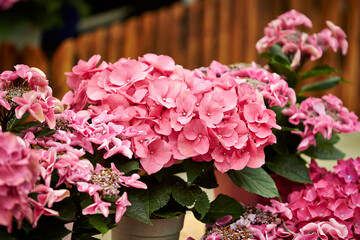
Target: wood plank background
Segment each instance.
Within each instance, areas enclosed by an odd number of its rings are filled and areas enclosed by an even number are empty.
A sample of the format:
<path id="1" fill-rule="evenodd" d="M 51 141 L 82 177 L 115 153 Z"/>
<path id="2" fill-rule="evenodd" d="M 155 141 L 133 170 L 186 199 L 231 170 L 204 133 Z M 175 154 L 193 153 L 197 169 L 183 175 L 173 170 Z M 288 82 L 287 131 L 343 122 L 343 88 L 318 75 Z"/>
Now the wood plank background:
<path id="1" fill-rule="evenodd" d="M 313 22 L 313 28 L 309 29 L 309 33 L 317 32 L 326 26 L 325 20 L 330 20 L 344 29 L 348 36 L 349 46 L 348 55 L 344 57 L 339 53 L 328 52 L 325 56 L 325 61 L 320 62 L 341 69 L 343 77 L 352 83 L 344 83 L 330 92 L 341 98 L 346 106 L 360 115 L 360 74 L 359 70 L 360 36 L 360 0 L 232 0 L 199 0 L 191 4 L 179 3 L 140 15 L 129 19 L 124 22 L 115 22 L 108 26 L 99 28 L 91 32 L 84 33 L 76 38 L 65 40 L 58 48 L 51 59 L 47 59 L 41 49 L 34 47 L 27 47 L 18 52 L 12 43 L 3 43 L 0 47 L 0 71 L 12 69 L 15 64 L 22 63 L 38 67 L 46 73 L 57 97 L 61 97 L 68 89 L 64 83 L 66 78 L 64 72 L 71 71 L 72 66 L 76 64 L 79 59 L 87 60 L 94 54 L 101 54 L 103 60 L 113 62 L 122 57 L 128 57 L 135 58 L 149 52 L 169 55 L 173 57 L 176 63 L 191 69 L 202 66 L 208 66 L 212 60 L 217 60 L 224 64 L 255 61 L 264 65 L 264 60 L 259 58 L 255 48 L 255 42 L 263 36 L 263 30 L 267 23 L 286 11 L 295 9 L 307 15 Z M 316 63 L 310 63 L 307 67 L 312 67 Z"/>

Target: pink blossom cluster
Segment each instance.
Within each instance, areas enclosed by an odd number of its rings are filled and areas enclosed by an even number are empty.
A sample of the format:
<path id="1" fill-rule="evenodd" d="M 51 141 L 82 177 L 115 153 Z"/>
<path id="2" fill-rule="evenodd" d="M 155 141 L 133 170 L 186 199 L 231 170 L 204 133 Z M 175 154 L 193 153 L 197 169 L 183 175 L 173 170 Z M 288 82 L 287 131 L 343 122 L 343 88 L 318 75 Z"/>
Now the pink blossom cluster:
<path id="1" fill-rule="evenodd" d="M 289 108 L 283 110 L 283 113 L 290 116 L 289 121 L 292 124 L 297 125 L 302 124 L 305 128 L 301 131 L 291 131 L 295 134 L 301 135 L 302 139 L 298 147 L 298 150 L 302 151 L 306 149 L 311 145 L 316 145 L 315 135 L 319 133 L 326 139 L 330 139 L 333 132 L 338 133 L 348 133 L 360 130 L 360 123 L 358 122 L 358 118 L 354 113 L 349 111 L 343 104 L 341 100 L 332 94 L 322 96 L 321 98 L 310 97 L 301 102 L 300 106 L 293 105 Z"/>
<path id="2" fill-rule="evenodd" d="M 17 220 L 18 227 L 21 228 L 23 219 L 26 218 L 35 228 L 41 215 L 46 215 L 57 216 L 59 212 L 50 209 L 55 201 L 57 202 L 69 196 L 68 190 L 55 190 L 50 187 L 43 184 L 37 184 L 41 174 L 40 166 L 36 150 L 31 149 L 27 142 L 11 133 L 0 131 L 0 163 L 0 170 L 1 174 L 0 181 L 1 194 L 0 203 L 0 224 L 7 227 L 8 232 L 12 232 L 13 218 Z M 32 193 L 36 193 L 38 198 L 34 199 L 28 195 Z"/>
<path id="3" fill-rule="evenodd" d="M 330 21 L 326 21 L 327 27 L 318 33 L 310 35 L 297 29 L 297 27 L 303 25 L 312 28 L 312 21 L 304 15 L 295 10 L 291 10 L 277 17 L 277 19 L 271 21 L 265 29 L 264 32 L 265 36 L 256 43 L 257 52 L 263 52 L 275 44 L 279 44 L 282 48 L 282 52 L 291 56 L 291 67 L 295 68 L 300 64 L 303 59 L 309 58 L 313 60 L 319 59 L 327 48 L 332 48 L 335 52 L 339 49 L 341 49 L 344 56 L 348 48 L 348 44 L 345 32 L 339 27 L 334 24 Z"/>
<path id="4" fill-rule="evenodd" d="M 283 107 L 289 104 L 292 105 L 296 103 L 296 94 L 293 88 L 289 87 L 287 82 L 281 76 L 276 73 L 272 73 L 258 66 L 254 63 L 251 64 L 253 65 L 249 66 L 233 65 L 229 73 L 230 75 L 245 81 L 254 87 L 258 91 L 259 91 L 270 107 L 277 106 Z"/>
<path id="5" fill-rule="evenodd" d="M 7 120 L 11 118 L 14 110 L 15 110 L 16 117 L 20 119 L 27 111 L 38 121 L 42 123 L 46 122 L 50 129 L 55 127 L 55 113 L 62 111 L 63 107 L 60 101 L 56 98 L 52 96 L 52 90 L 48 85 L 48 81 L 44 73 L 40 70 L 36 68 L 31 68 L 26 65 L 19 64 L 15 66 L 15 71 L 5 71 L 0 74 L 0 107 L 4 108 L 3 111 L 2 118 Z"/>
<path id="6" fill-rule="evenodd" d="M 176 64 L 170 56 L 147 54 L 137 60 L 123 58 L 114 63 L 103 62 L 98 66 L 100 55 L 95 55 L 86 62 L 81 60 L 68 75 L 67 83 L 73 89 L 63 97 L 63 103 L 68 105 L 68 109 L 81 114 L 88 111 L 93 123 L 96 118 L 100 122 L 107 122 L 108 128 L 116 127 L 111 132 L 116 134 L 116 129 L 121 129 L 123 136 L 115 134 L 113 140 L 102 138 L 101 134 L 91 137 L 91 142 L 101 144 L 101 148 L 106 149 L 108 156 L 119 152 L 130 158 L 129 148 L 148 174 L 154 173 L 183 159 L 191 158 L 197 161 L 209 161 L 213 159 L 218 170 L 224 172 L 230 169 L 240 170 L 246 166 L 255 168 L 261 166 L 264 162 L 264 147 L 277 141 L 270 128 L 279 128 L 275 119 L 275 113 L 271 110 L 266 108 L 263 97 L 258 90 L 244 80 L 246 73 L 243 77 L 236 76 L 236 71 L 226 71 L 227 67 L 215 62 L 208 68 L 190 71 Z M 279 77 L 255 68 L 249 71 L 248 75 L 255 78 L 257 77 L 267 81 L 280 81 Z M 276 98 L 278 92 L 282 92 L 285 87 L 280 86 L 274 89 L 266 89 L 272 97 Z M 284 97 L 291 96 L 287 92 Z M 130 133 L 136 134 L 129 138 Z"/>
<path id="7" fill-rule="evenodd" d="M 285 202 L 280 202 L 275 199 L 270 200 L 270 203 L 266 205 L 258 204 L 255 211 L 249 212 L 247 209 L 244 214 L 237 220 L 232 220 L 232 216 L 227 216 L 222 219 L 217 220 L 211 227 L 201 240 L 228 239 L 232 236 L 238 239 L 257 239 L 261 240 L 268 239 L 318 240 L 319 239 L 360 239 L 360 216 L 360 157 L 355 159 L 341 160 L 340 159 L 332 172 L 318 166 L 314 159 L 310 164 L 309 171 L 311 180 L 314 183 L 294 186 L 292 191 L 285 198 Z"/>
<path id="8" fill-rule="evenodd" d="M 81 210 L 84 215 L 101 213 L 107 218 L 109 214 L 109 208 L 112 204 L 108 201 L 104 201 L 103 197 L 110 195 L 115 196 L 116 216 L 115 220 L 118 222 L 126 210 L 126 206 L 132 205 L 127 198 L 127 193 L 121 190 L 121 186 L 147 189 L 146 185 L 137 179 L 141 178 L 137 173 L 130 176 L 125 176 L 123 172 L 118 171 L 114 164 L 111 162 L 111 169 L 97 165 L 95 169 L 93 165 L 88 159 L 84 159 L 85 149 L 92 153 L 91 142 L 84 143 L 94 136 L 90 133 L 95 130 L 86 122 L 87 118 L 75 117 L 75 113 L 69 110 L 67 110 L 62 113 L 57 115 L 57 126 L 54 128 L 58 131 L 50 137 L 34 138 L 33 129 L 34 133 L 38 130 L 33 128 L 25 134 L 24 139 L 30 143 L 35 144 L 41 147 L 37 155 L 40 165 L 40 174 L 44 182 L 42 189 L 52 190 L 50 185 L 52 176 L 56 174 L 59 179 L 55 187 L 59 187 L 63 184 L 76 186 L 78 191 L 88 193 L 93 199 L 94 203 Z M 105 137 L 111 138 L 100 125 L 97 134 L 101 135 L 101 131 Z M 86 138 L 85 133 L 91 135 Z M 121 196 L 119 192 L 123 192 Z M 80 149 L 75 148 L 80 146 Z"/>
<path id="9" fill-rule="evenodd" d="M 276 200 L 272 200 L 272 206 L 264 206 L 258 205 L 262 208 L 281 215 L 286 227 L 290 230 L 296 233 L 293 239 L 357 239 L 360 235 L 359 215 L 360 211 L 360 196 L 359 192 L 360 178 L 360 158 L 337 161 L 339 162 L 334 168 L 333 172 L 328 171 L 324 168 L 319 167 L 314 160 L 311 162 L 309 170 L 311 179 L 314 184 L 306 184 L 303 189 L 294 191 L 288 195 L 286 203 L 281 203 Z"/>

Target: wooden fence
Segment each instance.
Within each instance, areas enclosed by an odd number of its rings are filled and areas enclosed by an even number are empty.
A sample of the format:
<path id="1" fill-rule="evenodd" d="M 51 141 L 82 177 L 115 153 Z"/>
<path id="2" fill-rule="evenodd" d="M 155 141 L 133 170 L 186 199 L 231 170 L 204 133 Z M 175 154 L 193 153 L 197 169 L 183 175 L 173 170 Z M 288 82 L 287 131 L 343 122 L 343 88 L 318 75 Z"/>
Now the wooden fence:
<path id="1" fill-rule="evenodd" d="M 201 66 L 208 66 L 213 59 L 225 64 L 255 61 L 261 63 L 265 63 L 263 59 L 259 59 L 255 46 L 256 41 L 263 36 L 263 30 L 267 23 L 285 11 L 295 9 L 307 15 L 313 22 L 313 28 L 309 32 L 317 32 L 325 27 L 325 20 L 329 19 L 344 29 L 348 35 L 349 47 L 348 55 L 344 57 L 339 53 L 326 53 L 326 64 L 342 69 L 342 75 L 352 84 L 342 84 L 336 89 L 331 92 L 343 99 L 345 105 L 359 115 L 360 89 L 359 53 L 360 35 L 360 0 L 201 0 L 189 5 L 180 3 L 154 11 L 144 13 L 140 16 L 130 18 L 124 22 L 115 22 L 109 26 L 99 28 L 92 32 L 82 34 L 74 39 L 66 39 L 55 52 L 52 59 L 47 59 L 40 49 L 33 47 L 27 47 L 17 54 L 12 44 L 3 44 L 0 48 L 0 70 L 11 69 L 17 62 L 22 62 L 32 66 L 36 66 L 45 71 L 57 96 L 61 97 L 67 90 L 64 72 L 71 71 L 72 66 L 76 64 L 79 59 L 87 60 L 94 54 L 101 54 L 103 60 L 113 62 L 122 57 L 128 57 L 135 58 L 149 52 L 169 55 L 173 57 L 176 63 L 188 68 L 193 68 Z"/>

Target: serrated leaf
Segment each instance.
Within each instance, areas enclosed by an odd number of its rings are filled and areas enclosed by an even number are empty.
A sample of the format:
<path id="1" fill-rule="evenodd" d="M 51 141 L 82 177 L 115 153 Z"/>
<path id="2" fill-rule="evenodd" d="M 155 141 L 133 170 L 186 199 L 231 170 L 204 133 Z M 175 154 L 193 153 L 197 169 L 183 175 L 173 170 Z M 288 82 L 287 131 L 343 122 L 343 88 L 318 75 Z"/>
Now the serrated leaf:
<path id="1" fill-rule="evenodd" d="M 171 192 L 171 188 L 170 184 L 165 181 L 161 182 L 163 183 L 159 183 L 156 181 L 152 181 L 147 183 L 148 185 L 148 190 L 146 191 L 148 195 L 149 201 L 149 208 L 150 214 L 153 212 L 158 210 L 167 204 L 170 198 Z"/>
<path id="2" fill-rule="evenodd" d="M 325 139 L 324 138 L 320 133 L 315 136 L 316 140 L 316 146 L 312 146 L 312 145 L 304 151 L 302 152 L 305 154 L 313 158 L 325 160 L 335 160 L 344 158 L 345 154 L 336 148 L 335 148 L 334 144 L 338 142 L 340 138 L 340 137 L 334 134 L 332 136 L 329 140 Z"/>
<path id="3" fill-rule="evenodd" d="M 194 207 L 194 208 L 200 215 L 200 219 L 204 218 L 204 217 L 209 210 L 210 208 L 210 202 L 208 197 L 206 193 L 200 187 L 196 186 L 192 186 L 191 190 L 193 193 L 195 197 L 196 201 Z"/>
<path id="4" fill-rule="evenodd" d="M 306 85 L 302 87 L 300 93 L 302 93 L 308 91 L 321 91 L 329 89 L 336 86 L 341 81 L 344 79 L 338 76 L 334 76 L 325 80 L 313 83 L 313 84 Z"/>
<path id="5" fill-rule="evenodd" d="M 6 127 L 8 131 L 12 131 L 14 127 L 21 123 L 22 122 L 30 116 L 30 113 L 26 112 L 25 112 L 21 118 L 19 119 L 14 115 L 11 119 L 7 121 L 7 125 Z"/>
<path id="6" fill-rule="evenodd" d="M 131 206 L 127 206 L 127 210 L 125 213 L 126 216 L 131 217 L 141 222 L 152 225 L 151 221 L 150 220 L 149 212 L 142 202 L 139 199 L 139 198 L 134 195 L 129 194 L 129 191 L 128 193 L 128 199 L 131 203 Z"/>
<path id="7" fill-rule="evenodd" d="M 303 79 L 304 79 L 321 75 L 326 75 L 334 72 L 338 72 L 338 70 L 329 66 L 325 65 L 319 65 L 321 66 L 316 66 L 310 70 L 305 72 L 301 72 L 300 75 L 302 78 Z"/>
<path id="8" fill-rule="evenodd" d="M 109 230 L 109 229 L 106 223 L 106 218 L 104 216 L 97 214 L 95 215 L 91 215 L 89 218 L 89 223 L 97 230 L 103 234 L 106 234 Z"/>
<path id="9" fill-rule="evenodd" d="M 205 216 L 205 217 L 201 219 L 202 222 L 207 223 L 213 223 L 217 220 L 227 215 L 231 215 L 234 219 L 237 219 L 243 214 L 244 210 L 243 206 L 236 200 L 228 196 L 221 194 L 219 194 L 216 199 L 212 202 L 210 204 L 210 208 L 208 212 Z"/>
<path id="10" fill-rule="evenodd" d="M 168 203 L 164 207 L 157 211 L 152 214 L 155 215 L 155 216 L 163 218 L 170 218 L 175 217 L 181 214 L 185 214 L 187 210 L 187 208 L 181 205 L 177 202 L 171 197 Z"/>
<path id="11" fill-rule="evenodd" d="M 187 180 L 188 184 L 192 184 L 202 173 L 208 169 L 208 167 L 209 163 L 205 162 L 196 162 L 191 159 L 187 159 L 183 161 L 185 171 L 187 176 Z"/>
<path id="12" fill-rule="evenodd" d="M 266 160 L 266 165 L 270 170 L 279 175 L 292 181 L 302 183 L 311 183 L 311 181 L 309 175 L 308 169 L 306 166 L 306 162 L 298 156 L 296 155 L 275 155 L 273 156 L 272 156 L 270 161 Z"/>
<path id="13" fill-rule="evenodd" d="M 183 206 L 189 207 L 193 205 L 195 201 L 195 198 L 191 190 L 185 182 L 185 181 L 182 180 L 178 181 L 173 185 L 171 186 L 171 190 L 173 198 L 180 204 Z"/>
<path id="14" fill-rule="evenodd" d="M 246 167 L 239 171 L 231 170 L 227 172 L 228 175 L 235 185 L 242 187 L 247 191 L 253 193 L 260 195 L 267 198 L 278 197 L 280 198 L 278 191 L 274 182 L 272 178 L 266 173 L 264 169 L 260 168 L 250 168 Z"/>

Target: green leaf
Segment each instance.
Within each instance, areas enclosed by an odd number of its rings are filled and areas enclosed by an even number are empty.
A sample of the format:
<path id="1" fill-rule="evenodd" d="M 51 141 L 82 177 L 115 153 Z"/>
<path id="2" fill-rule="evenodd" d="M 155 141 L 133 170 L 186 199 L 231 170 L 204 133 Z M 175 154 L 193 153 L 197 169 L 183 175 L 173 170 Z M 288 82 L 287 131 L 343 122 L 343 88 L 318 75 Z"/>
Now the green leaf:
<path id="1" fill-rule="evenodd" d="M 12 131 L 19 132 L 29 129 L 28 128 L 36 127 L 40 127 L 41 126 L 39 122 L 35 121 L 30 121 L 32 122 L 27 122 L 23 124 L 17 125 L 10 130 L 8 131 Z"/>
<path id="2" fill-rule="evenodd" d="M 51 129 L 44 127 L 46 128 L 44 128 L 35 134 L 36 139 L 37 138 L 40 138 L 45 136 L 50 135 L 56 132 L 56 130 Z"/>
<path id="3" fill-rule="evenodd" d="M 341 159 L 345 157 L 345 154 L 336 148 L 335 149 L 334 144 L 338 142 L 340 138 L 340 137 L 335 134 L 333 134 L 331 138 L 329 140 L 325 139 L 324 138 L 321 134 L 317 134 L 315 137 L 316 141 L 316 146 L 312 146 L 312 145 L 304 151 L 302 152 L 305 154 L 313 158 L 325 160 L 334 160 Z"/>
<path id="4" fill-rule="evenodd" d="M 195 197 L 196 202 L 195 203 L 194 208 L 200 215 L 200 219 L 204 218 L 207 212 L 209 211 L 210 207 L 210 203 L 209 199 L 207 195 L 200 187 L 196 186 L 192 186 L 191 189 Z"/>
<path id="5" fill-rule="evenodd" d="M 212 202 L 210 204 L 210 208 L 208 212 L 205 216 L 205 217 L 201 219 L 202 222 L 207 223 L 213 223 L 217 220 L 227 215 L 231 215 L 234 219 L 237 219 L 243 214 L 244 210 L 243 206 L 236 200 L 228 196 L 221 194 L 219 194 L 216 199 Z"/>
<path id="6" fill-rule="evenodd" d="M 22 122 L 30 116 L 30 113 L 26 112 L 25 112 L 21 118 L 19 120 L 15 115 L 7 122 L 7 126 L 6 126 L 8 131 L 12 131 L 14 127 L 21 123 Z"/>
<path id="7" fill-rule="evenodd" d="M 195 200 L 194 194 L 192 192 L 190 188 L 186 183 L 185 181 L 181 180 L 180 180 L 175 183 L 175 184 L 171 186 L 171 190 L 173 198 L 180 204 L 184 206 L 189 207 L 194 204 Z"/>
<path id="8" fill-rule="evenodd" d="M 310 70 L 308 71 L 299 73 L 302 78 L 303 79 L 304 79 L 321 75 L 326 75 L 334 72 L 338 72 L 338 70 L 327 65 L 319 65 L 321 66 L 316 66 Z"/>
<path id="9" fill-rule="evenodd" d="M 164 207 L 153 213 L 153 215 L 162 218 L 170 218 L 179 216 L 181 214 L 185 214 L 187 210 L 187 208 L 181 205 L 177 202 L 171 197 L 168 203 Z"/>
<path id="10" fill-rule="evenodd" d="M 131 217 L 141 222 L 152 225 L 151 221 L 150 220 L 149 211 L 139 199 L 137 196 L 128 193 L 128 199 L 131 203 L 132 204 L 131 206 L 127 206 L 127 210 L 125 213 L 126 216 Z"/>
<path id="11" fill-rule="evenodd" d="M 329 89 L 336 86 L 340 81 L 344 81 L 343 78 L 342 78 L 338 76 L 334 76 L 322 81 L 321 81 L 308 85 L 303 86 L 301 89 L 300 93 L 302 93 L 308 91 L 321 91 Z"/>
<path id="12" fill-rule="evenodd" d="M 128 161 L 114 161 L 115 164 L 118 170 L 125 173 L 126 174 L 131 173 L 131 172 L 140 170 L 140 166 L 139 161 L 130 160 Z"/>
<path id="13" fill-rule="evenodd" d="M 269 169 L 275 173 L 292 181 L 302 183 L 311 183 L 311 181 L 309 175 L 308 169 L 306 166 L 306 162 L 298 156 L 296 155 L 276 155 L 271 157 L 271 161 L 266 160 L 266 165 Z"/>
<path id="14" fill-rule="evenodd" d="M 171 192 L 171 188 L 170 184 L 166 181 L 164 181 L 160 183 L 154 180 L 150 182 L 147 182 L 148 188 L 145 192 L 148 194 L 149 208 L 150 214 L 151 216 L 151 213 L 158 210 L 167 204 L 170 199 Z"/>
<path id="15" fill-rule="evenodd" d="M 209 168 L 209 164 L 211 164 L 212 163 L 204 162 L 196 162 L 191 159 L 187 159 L 183 161 L 185 171 L 187 176 L 187 180 L 188 184 L 192 184 L 195 180 L 196 179 Z"/>
<path id="16" fill-rule="evenodd" d="M 71 199 L 68 198 L 61 201 L 62 202 L 54 203 L 53 209 L 59 212 L 59 216 L 56 217 L 58 218 L 65 221 L 71 221 L 75 220 L 76 207 L 74 203 Z"/>
<path id="17" fill-rule="evenodd" d="M 231 170 L 227 172 L 228 175 L 235 185 L 242 187 L 247 191 L 253 193 L 260 195 L 267 198 L 278 197 L 280 198 L 278 191 L 274 182 L 271 177 L 267 174 L 265 170 L 261 168 L 251 168 L 245 167 L 244 169 L 239 171 Z"/>
<path id="18" fill-rule="evenodd" d="M 89 218 L 89 223 L 97 230 L 103 234 L 106 234 L 109 230 L 109 228 L 106 222 L 107 218 L 102 215 L 98 214 L 94 215 L 91 215 Z"/>

